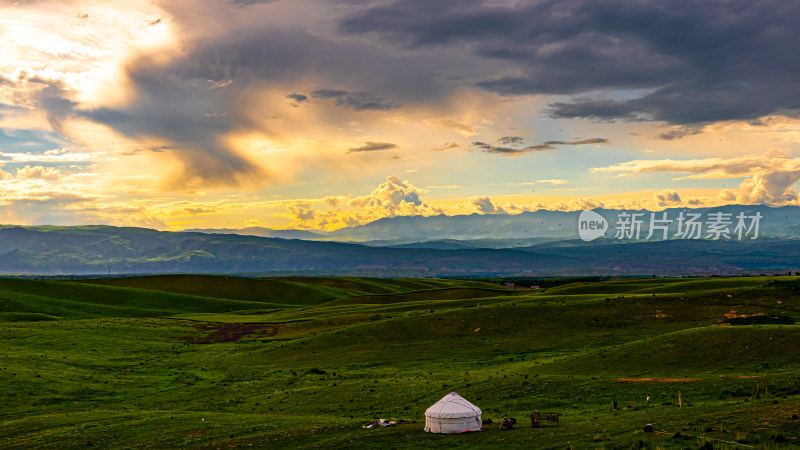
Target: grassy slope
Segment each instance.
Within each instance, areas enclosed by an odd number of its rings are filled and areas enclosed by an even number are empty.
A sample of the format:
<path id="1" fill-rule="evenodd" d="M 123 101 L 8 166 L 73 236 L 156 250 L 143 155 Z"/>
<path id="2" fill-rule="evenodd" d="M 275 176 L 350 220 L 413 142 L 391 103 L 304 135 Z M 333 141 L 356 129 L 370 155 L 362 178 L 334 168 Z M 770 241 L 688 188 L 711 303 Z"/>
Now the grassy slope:
<path id="1" fill-rule="evenodd" d="M 291 285 L 315 295 L 350 292 L 355 300 L 307 301 L 308 306 L 287 308 L 255 301 L 240 279 L 223 280 L 219 277 L 147 281 L 143 278 L 110 280 L 128 287 L 22 280 L 0 280 L 2 314 L 15 319 L 0 327 L 0 401 L 0 446 L 57 448 L 96 445 L 112 447 L 285 447 L 343 446 L 390 448 L 502 445 L 523 448 L 608 448 L 644 445 L 665 448 L 698 448 L 705 437 L 717 448 L 735 448 L 737 438 L 749 445 L 776 446 L 778 432 L 795 444 L 800 433 L 800 421 L 791 418 L 800 408 L 799 378 L 800 326 L 716 326 L 726 313 L 800 316 L 800 283 L 793 279 L 618 280 L 575 285 L 482 298 L 461 295 L 469 288 L 483 294 L 488 286 L 447 280 L 296 279 L 254 280 L 289 290 Z M 518 417 L 521 427 L 504 433 L 491 426 L 483 433 L 442 437 L 421 432 L 425 408 L 453 389 L 483 408 L 485 418 Z M 235 342 L 198 343 L 226 325 L 198 321 L 272 324 Z M 559 411 L 564 415 L 562 427 L 536 430 L 524 427 L 526 413 L 534 409 Z M 358 425 L 377 417 L 407 418 L 418 423 L 367 431 Z M 214 287 L 214 294 L 240 299 L 184 295 L 201 283 Z M 620 377 L 676 379 L 656 382 L 619 381 Z M 633 399 L 637 406 L 609 412 L 612 398 L 624 407 Z M 659 434 L 638 433 L 644 423 L 654 423 Z M 399 302 L 360 303 L 358 299 L 403 299 Z M 684 407 L 677 407 L 677 390 L 681 390 Z M 648 394 L 654 399 L 648 407 L 643 401 Z"/>
<path id="2" fill-rule="evenodd" d="M 353 295 L 353 292 L 341 288 L 306 284 L 282 279 L 260 279 L 237 277 L 206 275 L 158 275 L 118 278 L 110 278 L 80 281 L 97 285 L 116 286 L 219 298 L 285 304 L 316 304 Z"/>
<path id="3" fill-rule="evenodd" d="M 155 317 L 190 312 L 224 312 L 250 309 L 294 306 L 266 302 L 250 301 L 178 294 L 138 289 L 54 281 L 11 279 L 0 279 L 0 319 L 7 317 L 18 320 L 20 314 L 41 314 L 54 318 L 70 319 L 116 317 Z"/>

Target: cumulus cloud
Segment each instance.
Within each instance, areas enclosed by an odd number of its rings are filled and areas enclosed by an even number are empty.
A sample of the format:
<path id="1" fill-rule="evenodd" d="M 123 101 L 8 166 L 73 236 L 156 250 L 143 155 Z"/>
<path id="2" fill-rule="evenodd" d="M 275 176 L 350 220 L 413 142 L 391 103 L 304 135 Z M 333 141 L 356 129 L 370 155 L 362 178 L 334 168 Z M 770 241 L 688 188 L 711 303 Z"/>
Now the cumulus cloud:
<path id="1" fill-rule="evenodd" d="M 328 196 L 324 198 L 324 202 L 328 205 L 329 210 L 334 210 L 338 209 L 339 205 L 344 201 L 344 198 L 339 196 Z"/>
<path id="2" fill-rule="evenodd" d="M 16 171 L 15 177 L 18 179 L 41 179 L 51 181 L 58 181 L 62 176 L 61 172 L 57 169 L 51 167 L 33 166 L 26 165 Z"/>
<path id="3" fill-rule="evenodd" d="M 290 218 L 294 219 L 296 223 L 305 224 L 312 223 L 316 217 L 316 212 L 310 204 L 300 204 L 296 205 L 291 205 L 287 207 L 287 212 Z"/>
<path id="4" fill-rule="evenodd" d="M 357 208 L 375 211 L 385 212 L 387 216 L 394 216 L 401 212 L 405 212 L 424 211 L 428 206 L 422 201 L 420 196 L 427 192 L 414 186 L 406 180 L 402 180 L 398 177 L 393 175 L 387 178 L 385 182 L 368 195 L 355 198 L 349 202 L 350 206 Z"/>
<path id="5" fill-rule="evenodd" d="M 482 197 L 471 197 L 469 201 L 476 209 L 479 213 L 484 214 L 490 214 L 505 213 L 506 211 L 501 207 L 495 205 L 489 197 L 484 196 Z"/>
<path id="6" fill-rule="evenodd" d="M 654 199 L 658 205 L 658 206 L 663 207 L 678 205 L 682 203 L 682 201 L 679 195 L 675 190 L 671 189 L 666 189 L 654 194 Z"/>
<path id="7" fill-rule="evenodd" d="M 566 201 L 554 202 L 550 207 L 551 209 L 565 211 L 586 210 L 598 208 L 604 208 L 608 207 L 610 208 L 622 206 L 621 205 L 609 206 L 605 203 L 594 198 L 579 198 Z M 624 208 L 628 207 L 627 204 Z"/>
<path id="8" fill-rule="evenodd" d="M 736 202 L 746 204 L 764 204 L 779 205 L 793 203 L 797 203 L 798 199 L 798 194 L 789 187 L 800 179 L 800 170 L 787 172 L 775 172 L 763 174 L 756 174 L 751 178 L 743 180 L 736 195 Z"/>
<path id="9" fill-rule="evenodd" d="M 431 205 L 422 198 L 427 191 L 416 186 L 392 174 L 369 194 L 349 199 L 339 196 L 330 196 L 320 200 L 316 203 L 328 205 L 328 211 L 317 209 L 312 202 L 301 203 L 297 202 L 287 205 L 286 217 L 292 218 L 292 227 L 307 229 L 333 229 L 367 223 L 386 217 L 393 217 L 403 215 L 422 215 L 426 216 L 445 213 L 444 209 Z"/>

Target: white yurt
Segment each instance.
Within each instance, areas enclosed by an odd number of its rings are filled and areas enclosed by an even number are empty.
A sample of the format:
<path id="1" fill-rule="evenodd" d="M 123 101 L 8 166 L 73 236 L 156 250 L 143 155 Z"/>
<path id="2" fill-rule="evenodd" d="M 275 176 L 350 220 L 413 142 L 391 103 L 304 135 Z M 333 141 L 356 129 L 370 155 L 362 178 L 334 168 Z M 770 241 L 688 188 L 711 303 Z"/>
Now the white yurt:
<path id="1" fill-rule="evenodd" d="M 427 409 L 425 413 L 426 419 L 425 431 L 436 433 L 458 433 L 481 430 L 482 424 L 481 417 L 482 413 L 480 409 L 453 391 Z"/>

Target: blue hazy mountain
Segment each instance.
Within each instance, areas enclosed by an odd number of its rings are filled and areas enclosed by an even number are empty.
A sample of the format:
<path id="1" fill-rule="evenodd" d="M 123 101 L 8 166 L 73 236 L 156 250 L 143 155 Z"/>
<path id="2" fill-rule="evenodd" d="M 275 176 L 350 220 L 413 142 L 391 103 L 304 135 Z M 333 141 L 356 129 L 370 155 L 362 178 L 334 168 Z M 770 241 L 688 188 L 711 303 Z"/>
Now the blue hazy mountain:
<path id="1" fill-rule="evenodd" d="M 578 235 L 578 219 L 580 211 L 568 212 L 540 210 L 513 215 L 503 214 L 483 215 L 479 214 L 452 216 L 405 216 L 381 219 L 364 225 L 340 229 L 326 234 L 326 238 L 344 241 L 366 242 L 377 245 L 415 244 L 421 241 L 457 240 L 462 241 L 544 238 L 549 239 L 576 239 Z M 736 218 L 741 212 L 748 216 L 761 215 L 759 232 L 761 236 L 792 238 L 800 236 L 800 207 L 794 206 L 772 207 L 757 205 L 730 205 L 710 208 L 672 208 L 653 213 L 657 219 L 665 216 L 673 221 L 669 226 L 669 237 L 677 232 L 677 219 L 682 212 L 686 217 L 689 213 L 700 214 L 703 221 L 707 223 L 709 214 L 729 214 L 731 232 L 736 224 Z M 650 212 L 645 210 L 616 210 L 599 208 L 594 210 L 608 221 L 609 230 L 606 237 L 613 237 L 619 214 L 642 214 L 637 218 L 643 221 L 640 239 L 644 239 L 649 231 Z"/>
<path id="2" fill-rule="evenodd" d="M 587 243 L 573 237 L 557 240 L 522 239 L 517 242 L 525 245 L 514 248 L 475 248 L 482 242 L 495 246 L 514 239 L 453 241 L 432 239 L 429 249 L 423 244 L 405 244 L 379 247 L 360 244 L 190 232 L 169 232 L 146 229 L 102 226 L 56 227 L 0 226 L 0 272 L 17 274 L 227 273 L 257 275 L 358 275 L 381 276 L 548 276 L 586 275 L 618 276 L 639 275 L 699 275 L 799 271 L 800 267 L 800 239 L 761 236 L 757 239 L 731 240 L 684 239 L 643 241 L 602 238 Z M 780 217 L 768 216 L 785 221 L 785 229 L 796 229 L 795 224 L 789 223 L 791 209 Z"/>

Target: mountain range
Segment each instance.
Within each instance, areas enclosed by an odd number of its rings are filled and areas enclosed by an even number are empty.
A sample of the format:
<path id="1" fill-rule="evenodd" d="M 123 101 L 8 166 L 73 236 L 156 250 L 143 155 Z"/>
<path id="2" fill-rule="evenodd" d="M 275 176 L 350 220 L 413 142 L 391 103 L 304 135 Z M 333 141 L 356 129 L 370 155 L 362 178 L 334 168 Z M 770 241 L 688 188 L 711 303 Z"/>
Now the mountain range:
<path id="1" fill-rule="evenodd" d="M 794 271 L 800 268 L 800 207 L 731 206 L 705 209 L 669 209 L 655 215 L 675 219 L 682 213 L 700 214 L 704 220 L 716 213 L 730 214 L 729 238 L 706 239 L 705 229 L 699 239 L 645 239 L 649 225 L 649 211 L 594 210 L 609 222 L 605 235 L 588 243 L 578 238 L 578 212 L 539 211 L 514 215 L 483 215 L 386 218 L 366 225 L 326 233 L 258 228 L 245 229 L 250 235 L 235 234 L 240 230 L 166 232 L 142 228 L 102 226 L 0 226 L 0 272 L 12 274 L 51 274 L 70 275 L 156 273 L 229 273 L 255 275 L 290 275 L 452 276 L 681 275 Z M 621 214 L 641 214 L 642 230 L 640 237 L 618 239 L 614 236 Z M 739 213 L 751 217 L 760 214 L 758 236 L 752 228 L 741 240 L 731 233 Z M 288 237 L 302 236 L 306 239 L 264 237 L 253 233 L 272 234 Z M 677 232 L 677 221 L 668 226 L 668 237 Z"/>
<path id="2" fill-rule="evenodd" d="M 236 234 L 314 240 L 330 240 L 344 242 L 359 242 L 377 246 L 390 246 L 419 243 L 429 241 L 451 240 L 469 243 L 469 247 L 504 248 L 528 245 L 547 240 L 578 239 L 578 218 L 581 211 L 560 211 L 538 210 L 516 214 L 478 214 L 450 216 L 445 215 L 427 216 L 402 216 L 383 218 L 367 224 L 339 229 L 332 232 L 296 230 L 275 230 L 257 227 L 240 229 L 205 229 L 185 230 L 191 232 Z M 703 220 L 707 220 L 709 214 L 728 214 L 734 228 L 737 214 L 743 213 L 748 216 L 761 214 L 759 235 L 784 238 L 800 238 L 800 206 L 771 207 L 760 205 L 728 205 L 714 208 L 670 208 L 653 213 L 657 219 L 665 216 L 672 221 L 669 226 L 669 234 L 674 236 L 678 225 L 677 220 L 682 212 L 686 217 L 689 213 L 700 214 Z M 622 210 L 598 208 L 593 210 L 606 219 L 610 230 L 614 231 L 619 214 L 641 214 L 640 218 L 643 222 L 641 239 L 647 235 L 651 212 L 646 210 Z M 613 233 L 607 233 L 607 237 L 613 237 Z"/>

